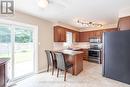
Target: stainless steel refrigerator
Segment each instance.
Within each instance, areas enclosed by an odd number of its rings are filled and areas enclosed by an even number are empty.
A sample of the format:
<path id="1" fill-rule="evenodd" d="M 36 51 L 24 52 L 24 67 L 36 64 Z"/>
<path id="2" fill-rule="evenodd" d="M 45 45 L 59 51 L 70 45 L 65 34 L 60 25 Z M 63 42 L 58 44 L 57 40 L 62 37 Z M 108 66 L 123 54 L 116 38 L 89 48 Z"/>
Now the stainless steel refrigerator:
<path id="1" fill-rule="evenodd" d="M 126 30 L 128 31 L 111 32 L 108 32 L 104 33 L 103 38 L 103 45 L 104 43 L 103 52 L 103 56 L 104 54 L 103 61 L 103 76 L 109 78 L 119 81 L 129 84 L 130 84 L 130 30 Z"/>

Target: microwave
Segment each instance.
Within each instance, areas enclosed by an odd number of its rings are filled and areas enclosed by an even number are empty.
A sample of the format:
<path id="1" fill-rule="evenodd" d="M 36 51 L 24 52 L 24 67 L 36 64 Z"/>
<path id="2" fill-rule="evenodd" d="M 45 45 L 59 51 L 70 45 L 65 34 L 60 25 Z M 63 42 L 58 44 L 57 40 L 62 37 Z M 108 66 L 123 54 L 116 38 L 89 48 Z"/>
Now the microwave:
<path id="1" fill-rule="evenodd" d="M 101 39 L 99 38 L 90 38 L 90 41 L 88 42 L 93 43 L 101 43 Z"/>

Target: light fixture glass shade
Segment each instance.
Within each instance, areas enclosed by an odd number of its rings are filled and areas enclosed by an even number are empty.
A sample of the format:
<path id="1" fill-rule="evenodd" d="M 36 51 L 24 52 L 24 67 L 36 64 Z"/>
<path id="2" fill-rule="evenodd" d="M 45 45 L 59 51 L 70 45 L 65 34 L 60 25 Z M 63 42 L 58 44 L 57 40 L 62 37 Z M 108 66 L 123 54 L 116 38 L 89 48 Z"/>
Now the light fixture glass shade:
<path id="1" fill-rule="evenodd" d="M 46 0 L 39 0 L 38 2 L 38 6 L 43 8 L 47 7 L 48 3 L 48 1 Z"/>
<path id="2" fill-rule="evenodd" d="M 77 24 L 78 24 L 83 27 L 88 28 L 92 28 L 103 27 L 103 24 L 92 22 L 91 21 L 89 22 L 85 20 L 79 19 L 76 20 Z"/>

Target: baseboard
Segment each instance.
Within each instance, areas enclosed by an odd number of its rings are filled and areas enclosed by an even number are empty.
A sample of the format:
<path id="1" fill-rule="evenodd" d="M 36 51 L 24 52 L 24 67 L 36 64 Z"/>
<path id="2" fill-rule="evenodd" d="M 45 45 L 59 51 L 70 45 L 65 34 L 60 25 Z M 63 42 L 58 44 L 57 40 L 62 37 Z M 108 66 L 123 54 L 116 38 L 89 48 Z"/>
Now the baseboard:
<path id="1" fill-rule="evenodd" d="M 48 70 L 46 69 L 41 69 L 43 70 L 39 70 L 38 73 L 46 72 Z"/>

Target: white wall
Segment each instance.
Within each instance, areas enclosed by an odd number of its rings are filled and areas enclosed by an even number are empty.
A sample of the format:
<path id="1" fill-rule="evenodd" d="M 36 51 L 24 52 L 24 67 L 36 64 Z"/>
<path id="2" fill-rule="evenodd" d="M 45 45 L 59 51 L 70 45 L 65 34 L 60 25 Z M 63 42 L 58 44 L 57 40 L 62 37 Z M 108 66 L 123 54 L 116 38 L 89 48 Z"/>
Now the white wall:
<path id="1" fill-rule="evenodd" d="M 6 17 L 4 17 L 4 19 L 10 20 L 18 22 L 25 23 L 32 25 L 38 25 L 38 33 L 39 31 L 38 36 L 38 41 L 39 43 L 38 50 L 39 48 L 38 53 L 38 70 L 39 72 L 46 69 L 47 64 L 46 57 L 44 50 L 47 49 L 52 49 L 53 47 L 53 25 L 52 23 L 45 20 L 43 20 L 39 18 L 25 14 L 20 12 L 16 12 L 14 16 Z"/>
<path id="2" fill-rule="evenodd" d="M 121 9 L 119 12 L 119 18 L 127 16 L 130 16 L 130 7 L 126 7 L 128 8 Z"/>

